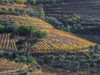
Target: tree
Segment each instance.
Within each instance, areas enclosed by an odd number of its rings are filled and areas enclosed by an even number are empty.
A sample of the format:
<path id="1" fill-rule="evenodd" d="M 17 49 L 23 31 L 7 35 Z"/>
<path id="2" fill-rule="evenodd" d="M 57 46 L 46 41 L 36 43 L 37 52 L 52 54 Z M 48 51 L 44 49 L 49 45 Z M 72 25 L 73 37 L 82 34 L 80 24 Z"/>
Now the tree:
<path id="1" fill-rule="evenodd" d="M 16 3 L 20 4 L 24 4 L 24 0 L 15 0 Z"/>
<path id="2" fill-rule="evenodd" d="M 90 68 L 90 63 L 85 63 L 85 67 L 88 68 Z"/>
<path id="3" fill-rule="evenodd" d="M 44 55 L 44 63 L 48 64 L 50 61 L 50 56 L 48 55 Z"/>
<path id="4" fill-rule="evenodd" d="M 69 24 L 66 29 L 69 33 L 71 30 L 71 26 Z"/>
<path id="5" fill-rule="evenodd" d="M 73 54 L 70 58 L 70 60 L 75 60 L 75 56 Z"/>
<path id="6" fill-rule="evenodd" d="M 54 61 L 55 60 L 55 56 L 54 55 L 50 55 L 50 61 Z"/>
<path id="7" fill-rule="evenodd" d="M 9 19 L 9 20 L 5 22 L 4 28 L 4 32 L 8 33 L 14 31 L 15 28 L 16 30 L 16 26 L 13 20 L 11 19 Z"/>
<path id="8" fill-rule="evenodd" d="M 0 57 L 3 57 L 3 53 L 4 55 L 3 51 L 0 51 Z"/>
<path id="9" fill-rule="evenodd" d="M 12 8 L 10 8 L 8 9 L 11 14 L 13 10 L 12 9 Z"/>
<path id="10" fill-rule="evenodd" d="M 18 13 L 19 9 L 17 8 L 15 8 L 15 12 Z"/>
<path id="11" fill-rule="evenodd" d="M 10 59 L 13 57 L 13 53 L 11 52 L 10 53 L 9 51 L 8 56 Z"/>
<path id="12" fill-rule="evenodd" d="M 98 64 L 94 63 L 93 62 L 92 67 L 97 67 L 97 65 Z"/>
<path id="13" fill-rule="evenodd" d="M 43 63 L 43 59 L 38 59 L 38 63 L 42 65 Z"/>
<path id="14" fill-rule="evenodd" d="M 97 52 L 99 48 L 99 45 L 97 44 L 93 47 L 95 48 L 95 52 Z"/>
<path id="15" fill-rule="evenodd" d="M 100 57 L 97 61 L 98 65 L 100 62 Z"/>
<path id="16" fill-rule="evenodd" d="M 21 26 L 16 29 L 11 33 L 10 38 L 14 38 L 14 36 L 17 36 L 24 37 L 20 39 L 20 40 L 16 42 L 17 48 L 19 48 L 20 51 L 21 49 L 26 47 L 26 54 L 29 58 L 30 54 L 30 50 L 32 50 L 31 47 L 36 43 L 40 41 L 41 41 L 42 38 L 46 38 L 48 36 L 42 31 L 36 31 L 35 27 L 27 25 L 23 26 Z M 25 46 L 25 43 L 27 43 L 27 46 Z"/>
<path id="17" fill-rule="evenodd" d="M 82 56 L 82 59 L 86 60 L 86 56 Z"/>
<path id="18" fill-rule="evenodd" d="M 0 8 L 3 10 L 4 13 L 6 11 L 5 7 Z"/>
<path id="19" fill-rule="evenodd" d="M 15 58 L 15 61 L 18 62 L 21 60 L 19 58 Z"/>
<path id="20" fill-rule="evenodd" d="M 80 64 L 84 65 L 83 64 L 85 63 L 85 59 L 80 59 Z"/>
<path id="21" fill-rule="evenodd" d="M 21 61 L 26 63 L 27 60 L 26 56 L 21 56 Z"/>
<path id="22" fill-rule="evenodd" d="M 64 62 L 65 58 L 64 54 L 63 56 L 62 54 L 59 59 L 60 64 L 61 63 Z"/>
<path id="23" fill-rule="evenodd" d="M 88 47 L 91 49 L 93 49 L 93 46 L 91 45 Z"/>
<path id="24" fill-rule="evenodd" d="M 93 55 L 92 56 L 93 59 L 98 59 L 100 57 L 96 54 L 95 54 Z"/>
<path id="25" fill-rule="evenodd" d="M 72 63 L 71 62 L 70 60 L 66 60 L 66 62 L 68 65 Z"/>
<path id="26" fill-rule="evenodd" d="M 19 9 L 19 11 L 21 15 L 24 14 L 25 10 L 23 9 Z"/>
<path id="27" fill-rule="evenodd" d="M 85 59 L 89 59 L 90 57 L 91 56 L 87 53 L 86 53 L 83 55 L 87 58 Z"/>
<path id="28" fill-rule="evenodd" d="M 0 26 L 0 33 L 3 33 L 4 32 L 4 28 L 1 24 Z"/>
<path id="29" fill-rule="evenodd" d="M 95 53 L 92 49 L 90 52 L 91 57 L 94 53 Z"/>
<path id="30" fill-rule="evenodd" d="M 14 4 L 14 0 L 9 0 L 9 3 Z"/>
<path id="31" fill-rule="evenodd" d="M 36 1 L 38 0 L 28 0 L 28 4 L 29 3 L 33 6 L 37 5 L 36 4 Z"/>
<path id="32" fill-rule="evenodd" d="M 45 20 L 45 14 L 43 8 L 40 8 L 40 19 Z"/>
<path id="33" fill-rule="evenodd" d="M 80 67 L 80 63 L 79 62 L 75 62 L 74 65 L 76 69 L 79 69 Z"/>
<path id="34" fill-rule="evenodd" d="M 27 59 L 27 63 L 32 63 L 37 64 L 36 59 L 32 57 L 31 57 Z"/>
<path id="35" fill-rule="evenodd" d="M 9 3 L 9 0 L 4 0 L 4 3 L 7 4 Z"/>

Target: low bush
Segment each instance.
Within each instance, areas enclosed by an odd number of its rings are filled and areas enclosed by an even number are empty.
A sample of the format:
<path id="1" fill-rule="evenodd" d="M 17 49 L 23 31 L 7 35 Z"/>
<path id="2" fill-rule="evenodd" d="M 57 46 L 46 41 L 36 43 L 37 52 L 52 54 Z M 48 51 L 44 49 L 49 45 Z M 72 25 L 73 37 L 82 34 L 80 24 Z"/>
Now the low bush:
<path id="1" fill-rule="evenodd" d="M 0 33 L 3 33 L 4 31 L 4 26 L 0 25 Z"/>
<path id="2" fill-rule="evenodd" d="M 24 4 L 24 0 L 15 0 L 16 3 L 20 4 Z"/>

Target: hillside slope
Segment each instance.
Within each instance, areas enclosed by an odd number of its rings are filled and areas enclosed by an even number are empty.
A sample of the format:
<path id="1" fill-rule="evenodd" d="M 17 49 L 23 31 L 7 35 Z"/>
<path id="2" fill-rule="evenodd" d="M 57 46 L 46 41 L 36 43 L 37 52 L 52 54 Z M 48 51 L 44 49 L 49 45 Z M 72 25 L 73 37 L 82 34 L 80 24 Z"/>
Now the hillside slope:
<path id="1" fill-rule="evenodd" d="M 34 49 L 33 52 L 43 53 L 61 51 L 77 50 L 78 52 L 78 50 L 82 51 L 84 49 L 89 47 L 89 45 L 93 45 L 95 44 L 90 42 L 86 40 L 84 40 L 82 39 L 71 35 L 70 33 L 62 31 L 55 29 L 53 29 L 53 26 L 41 20 L 36 18 L 32 18 L 19 16 L 3 15 L 0 15 L 0 19 L 2 20 L 6 20 L 10 19 L 10 18 L 14 20 L 14 21 L 17 26 L 26 25 L 31 25 L 35 26 L 37 30 L 41 30 L 47 33 L 48 36 L 46 40 L 45 38 L 42 42 L 36 43 L 38 44 L 33 45 L 33 47 L 36 46 L 38 47 L 38 50 L 35 51 Z M 3 50 L 17 50 L 17 48 L 15 42 L 16 41 L 21 37 L 17 37 L 11 40 L 12 39 L 9 39 L 10 34 L 1 34 L 0 37 L 0 49 Z"/>
<path id="2" fill-rule="evenodd" d="M 52 12 L 53 16 L 55 13 L 55 15 L 60 14 L 67 14 L 67 15 L 71 14 L 69 15 L 74 14 L 85 16 L 87 16 L 100 17 L 100 13 L 99 15 L 100 9 L 99 11 L 100 7 L 100 0 L 65 0 L 67 1 L 61 4 L 63 5 L 56 6 L 58 7 L 47 9 L 49 8 L 45 9 L 46 13 L 51 14 Z"/>

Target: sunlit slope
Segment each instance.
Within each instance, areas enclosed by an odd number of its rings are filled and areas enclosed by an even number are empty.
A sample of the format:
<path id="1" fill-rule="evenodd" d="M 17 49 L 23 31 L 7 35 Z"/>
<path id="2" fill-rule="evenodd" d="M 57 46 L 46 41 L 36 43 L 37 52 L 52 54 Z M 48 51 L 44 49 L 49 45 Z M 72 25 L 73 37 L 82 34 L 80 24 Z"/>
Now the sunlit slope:
<path id="1" fill-rule="evenodd" d="M 43 41 L 36 44 L 31 47 L 37 46 L 38 48 L 38 50 L 32 50 L 33 52 L 44 53 L 50 52 L 65 51 L 74 51 L 72 50 L 76 51 L 74 50 L 80 51 L 84 51 L 85 48 L 86 50 L 89 46 L 90 45 L 94 45 L 94 43 L 92 43 L 86 40 L 79 38 L 75 36 L 74 36 L 70 33 L 55 29 L 53 29 L 53 26 L 41 20 L 36 18 L 24 17 L 18 16 L 4 15 L 0 15 L 0 19 L 5 20 L 9 20 L 7 19 L 12 18 L 17 26 L 26 25 L 31 25 L 35 26 L 37 30 L 43 30 L 48 35 L 47 39 L 44 39 Z M 11 40 L 12 39 L 9 39 L 10 34 L 1 34 L 0 37 L 0 49 L 3 50 L 17 50 L 17 48 L 15 42 L 16 41 L 21 38 L 19 37 L 17 37 Z"/>
<path id="2" fill-rule="evenodd" d="M 15 63 L 13 60 L 12 62 L 7 60 L 8 59 L 0 59 L 0 72 L 10 71 L 13 70 L 17 71 L 21 69 L 23 66 L 23 64 Z M 0 75 L 2 75 L 1 72 Z"/>

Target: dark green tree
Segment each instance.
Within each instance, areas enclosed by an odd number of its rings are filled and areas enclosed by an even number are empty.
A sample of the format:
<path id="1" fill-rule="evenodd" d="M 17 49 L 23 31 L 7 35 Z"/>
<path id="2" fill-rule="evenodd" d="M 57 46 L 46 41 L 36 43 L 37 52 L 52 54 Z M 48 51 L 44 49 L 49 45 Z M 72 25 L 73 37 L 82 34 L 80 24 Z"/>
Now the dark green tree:
<path id="1" fill-rule="evenodd" d="M 3 53 L 4 55 L 3 51 L 0 51 L 0 57 L 3 57 Z"/>
<path id="2" fill-rule="evenodd" d="M 11 14 L 13 10 L 12 9 L 12 8 L 10 8 L 8 9 Z"/>
<path id="3" fill-rule="evenodd" d="M 38 0 L 28 0 L 29 1 L 27 2 L 33 6 L 37 5 L 36 4 L 36 1 Z"/>
<path id="4" fill-rule="evenodd" d="M 74 63 L 75 69 L 79 69 L 80 67 L 80 63 L 78 62 L 76 62 Z"/>
<path id="5" fill-rule="evenodd" d="M 0 33 L 3 33 L 4 32 L 4 28 L 1 24 L 0 26 Z"/>
<path id="6" fill-rule="evenodd" d="M 43 8 L 40 8 L 40 19 L 45 20 L 45 13 Z"/>
<path id="7" fill-rule="evenodd" d="M 93 46 L 91 45 L 88 47 L 91 49 L 93 49 Z"/>
<path id="8" fill-rule="evenodd" d="M 26 47 L 26 53 L 29 58 L 30 54 L 30 50 L 33 50 L 31 49 L 32 45 L 33 45 L 38 42 L 41 41 L 42 38 L 46 38 L 47 35 L 42 31 L 36 31 L 35 27 L 27 25 L 23 26 L 21 26 L 16 29 L 11 33 L 10 37 L 13 38 L 15 37 L 13 36 L 18 36 L 23 37 L 23 38 L 16 42 L 17 48 L 19 48 L 20 51 L 21 49 Z M 27 43 L 27 46 L 24 44 Z"/>
<path id="9" fill-rule="evenodd" d="M 19 11 L 19 9 L 17 8 L 15 8 L 15 12 L 18 13 Z"/>
<path id="10" fill-rule="evenodd" d="M 4 13 L 6 10 L 6 9 L 7 8 L 3 7 L 1 8 Z"/>

